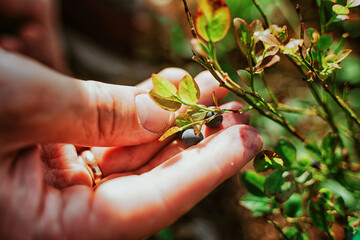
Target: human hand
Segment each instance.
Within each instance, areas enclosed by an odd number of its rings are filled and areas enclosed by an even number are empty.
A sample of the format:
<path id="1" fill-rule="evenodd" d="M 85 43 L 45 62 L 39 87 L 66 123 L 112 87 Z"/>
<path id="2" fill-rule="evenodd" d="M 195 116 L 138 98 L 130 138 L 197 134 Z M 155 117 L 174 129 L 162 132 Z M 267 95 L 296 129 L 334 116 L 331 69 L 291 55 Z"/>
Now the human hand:
<path id="1" fill-rule="evenodd" d="M 248 121 L 246 115 L 224 114 L 223 130 L 216 132 L 206 132 L 207 137 L 197 145 L 187 149 L 180 141 L 157 142 L 158 137 L 173 124 L 173 114 L 163 110 L 153 103 L 147 94 L 147 88 L 151 88 L 151 82 L 147 81 L 137 87 L 118 86 L 89 81 L 76 80 L 56 73 L 27 59 L 0 50 L 0 143 L 2 147 L 0 153 L 0 236 L 6 239 L 30 239 L 34 238 L 51 239 L 140 239 L 155 233 L 173 222 L 198 202 L 223 181 L 234 174 L 252 158 L 261 149 L 262 141 L 257 131 L 250 126 L 238 124 Z M 82 158 L 78 157 L 75 145 L 88 146 L 98 146 L 91 149 L 95 156 L 104 178 L 93 188 L 93 180 Z M 202 93 L 200 102 L 207 105 L 211 104 L 211 94 L 214 89 L 220 98 L 226 94 L 207 73 L 202 73 L 196 78 Z M 159 74 L 175 83 L 181 79 L 185 72 L 178 69 L 168 69 Z M 235 103 L 228 103 L 227 108 L 240 107 Z"/>
<path id="2" fill-rule="evenodd" d="M 6 50 L 23 54 L 31 57 L 61 72 L 66 72 L 67 70 L 63 54 L 63 47 L 61 47 L 58 18 L 58 8 L 56 0 L 0 0 L 0 47 Z"/>

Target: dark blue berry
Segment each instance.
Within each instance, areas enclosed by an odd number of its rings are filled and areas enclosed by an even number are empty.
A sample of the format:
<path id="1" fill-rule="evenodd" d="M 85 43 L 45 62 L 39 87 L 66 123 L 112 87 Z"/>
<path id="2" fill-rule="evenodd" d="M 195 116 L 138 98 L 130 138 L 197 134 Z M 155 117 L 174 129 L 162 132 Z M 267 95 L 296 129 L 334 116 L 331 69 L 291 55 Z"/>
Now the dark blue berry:
<path id="1" fill-rule="evenodd" d="M 321 165 L 320 162 L 317 161 L 311 158 L 311 165 L 313 168 L 320 169 Z"/>
<path id="2" fill-rule="evenodd" d="M 209 122 L 208 121 L 205 125 L 210 128 L 217 128 L 221 126 L 223 120 L 223 116 L 221 115 L 219 115 L 217 116 Z M 215 115 L 217 113 L 212 112 L 208 112 L 205 117 L 206 119 L 211 117 Z M 215 107 L 209 107 L 211 109 Z"/>
<path id="3" fill-rule="evenodd" d="M 199 135 L 196 135 L 194 129 L 190 128 L 191 129 L 185 129 L 187 130 L 183 131 L 181 138 L 182 138 L 184 144 L 188 147 L 190 147 L 197 144 L 198 143 L 204 138 L 202 133 L 199 133 Z"/>

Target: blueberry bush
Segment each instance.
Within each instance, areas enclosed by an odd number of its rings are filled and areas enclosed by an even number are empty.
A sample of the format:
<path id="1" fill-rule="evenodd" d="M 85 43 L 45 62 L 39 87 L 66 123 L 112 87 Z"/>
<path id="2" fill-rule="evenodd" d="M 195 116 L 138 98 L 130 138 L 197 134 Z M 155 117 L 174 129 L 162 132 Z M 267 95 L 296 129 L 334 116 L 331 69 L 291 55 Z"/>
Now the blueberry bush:
<path id="1" fill-rule="evenodd" d="M 345 48 L 349 33 L 345 32 L 331 32 L 331 25 L 351 20 L 353 11 L 359 10 L 360 0 L 316 0 L 319 14 L 319 29 L 308 27 L 302 16 L 301 5 L 297 4 L 295 8 L 300 25 L 296 32 L 290 32 L 286 25 L 280 26 L 270 22 L 257 0 L 251 0 L 262 18 L 249 22 L 239 17 L 232 19 L 230 9 L 224 0 L 198 0 L 198 8 L 194 19 L 190 13 L 187 2 L 182 0 L 192 36 L 193 59 L 210 72 L 223 88 L 227 89 L 247 106 L 243 110 L 220 109 L 215 95 L 213 108 L 197 104 L 200 96 L 200 90 L 191 76 L 187 75 L 181 81 L 178 89 L 170 82 L 154 74 L 152 78 L 155 87 L 149 94 L 157 104 L 169 111 L 177 111 L 183 104 L 188 106 L 187 112 L 176 116 L 175 126 L 169 129 L 160 139 L 160 141 L 181 131 L 184 142 L 188 147 L 197 143 L 203 138 L 200 131 L 203 125 L 216 128 L 220 126 L 223 112 L 236 112 L 240 115 L 246 111 L 256 111 L 262 119 L 269 119 L 286 131 L 271 148 L 265 149 L 257 155 L 253 162 L 253 170 L 243 172 L 240 177 L 242 183 L 248 192 L 241 200 L 241 204 L 250 210 L 254 217 L 262 217 L 275 227 L 281 239 L 310 239 L 310 233 L 315 228 L 323 232 L 328 239 L 336 239 L 333 226 L 340 226 L 344 239 L 360 239 L 359 215 L 360 211 L 360 126 L 359 105 L 351 106 L 349 99 L 354 93 L 359 93 L 358 89 L 342 79 L 342 62 L 351 55 L 352 50 Z M 303 104 L 294 105 L 282 103 L 266 80 L 266 71 L 281 61 L 288 61 L 302 77 L 303 82 L 313 99 L 297 100 Z M 216 45 L 227 36 L 229 29 L 234 29 L 234 36 L 238 47 L 247 63 L 246 68 L 236 70 L 237 76 L 224 70 L 219 62 Z M 326 127 L 319 129 L 320 134 L 302 133 L 297 125 L 306 124 L 309 115 L 325 123 Z"/>

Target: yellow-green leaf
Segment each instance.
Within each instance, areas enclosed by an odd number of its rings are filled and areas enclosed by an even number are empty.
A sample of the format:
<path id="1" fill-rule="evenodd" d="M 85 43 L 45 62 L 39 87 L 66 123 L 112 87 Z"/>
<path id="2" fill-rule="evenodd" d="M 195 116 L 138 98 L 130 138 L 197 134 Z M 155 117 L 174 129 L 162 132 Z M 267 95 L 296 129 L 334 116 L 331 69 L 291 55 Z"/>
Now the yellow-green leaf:
<path id="1" fill-rule="evenodd" d="M 177 89 L 174 84 L 164 78 L 163 78 L 156 74 L 152 74 L 152 80 L 154 88 L 154 89 L 158 95 L 159 95 L 166 98 L 176 96 L 177 92 Z"/>
<path id="2" fill-rule="evenodd" d="M 343 6 L 339 4 L 335 4 L 332 6 L 332 10 L 338 15 L 346 15 L 350 13 L 348 12 L 350 12 L 348 8 Z"/>
<path id="3" fill-rule="evenodd" d="M 171 136 L 182 130 L 182 129 L 176 126 L 172 127 L 165 132 L 159 139 L 159 141 L 162 141 Z"/>
<path id="4" fill-rule="evenodd" d="M 351 49 L 345 49 L 343 50 L 337 54 L 335 61 L 337 63 L 339 63 L 345 59 L 352 51 Z"/>
<path id="5" fill-rule="evenodd" d="M 175 124 L 179 127 L 183 127 L 192 123 L 193 121 L 191 117 L 187 114 L 186 113 L 182 113 L 178 115 L 175 120 Z"/>
<path id="6" fill-rule="evenodd" d="M 203 120 L 206 116 L 207 112 L 198 108 L 189 107 L 187 111 L 187 113 L 193 120 L 194 121 L 199 121 Z"/>
<path id="7" fill-rule="evenodd" d="M 165 97 L 161 95 L 154 89 L 152 90 L 151 90 L 149 94 L 152 100 L 158 105 L 162 108 L 168 111 L 174 111 L 178 110 L 181 106 L 182 105 L 177 98 L 173 96 L 167 97 Z"/>
<path id="8" fill-rule="evenodd" d="M 300 39 L 292 39 L 283 47 L 282 48 L 282 53 L 284 54 L 295 55 L 295 54 L 299 49 L 299 47 L 303 45 L 304 40 Z"/>
<path id="9" fill-rule="evenodd" d="M 228 31 L 230 27 L 231 16 L 229 9 L 224 0 L 199 0 L 199 6 L 196 17 L 195 27 L 197 32 L 204 40 L 209 41 L 215 42 L 219 41 L 224 38 Z"/>
<path id="10" fill-rule="evenodd" d="M 244 70 L 238 70 L 237 73 L 241 79 L 247 86 L 251 86 L 251 75 L 248 71 Z"/>
<path id="11" fill-rule="evenodd" d="M 197 84 L 193 78 L 189 75 L 185 75 L 182 79 L 179 84 L 179 95 L 181 99 L 185 102 L 190 104 L 194 104 L 199 100 L 200 96 L 200 90 Z"/>

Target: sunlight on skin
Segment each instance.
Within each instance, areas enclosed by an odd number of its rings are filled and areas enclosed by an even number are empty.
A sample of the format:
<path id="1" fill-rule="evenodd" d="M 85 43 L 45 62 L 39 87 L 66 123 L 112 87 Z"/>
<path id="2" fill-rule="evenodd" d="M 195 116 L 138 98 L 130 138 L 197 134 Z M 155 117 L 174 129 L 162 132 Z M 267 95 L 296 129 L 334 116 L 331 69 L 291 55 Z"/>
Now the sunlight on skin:
<path id="1" fill-rule="evenodd" d="M 213 133 L 196 146 L 186 149 L 180 141 L 158 144 L 156 150 L 150 148 L 163 133 L 148 131 L 141 122 L 135 100 L 136 96 L 148 91 L 142 88 L 119 86 L 77 80 L 61 75 L 25 58 L 0 50 L 0 84 L 6 87 L 0 89 L 0 142 L 2 146 L 0 157 L 0 236 L 6 238 L 16 238 L 71 239 L 137 239 L 147 237 L 173 222 L 197 203 L 219 184 L 234 174 L 261 150 L 262 142 L 261 137 L 257 131 L 247 125 L 237 125 L 245 119 L 229 117 L 223 121 L 224 130 Z M 79 160 L 74 143 L 87 146 L 120 146 L 118 157 L 104 154 L 105 148 L 100 148 L 98 160 L 100 164 L 110 175 L 106 178 L 94 189 L 86 165 Z M 158 118 L 161 124 L 172 124 L 171 114 L 162 115 L 153 110 L 154 115 L 144 114 L 148 117 Z M 206 87 L 202 101 L 211 104 L 211 93 L 219 85 L 215 82 Z M 12 69 L 13 64 L 21 67 L 14 73 Z M 136 160 L 127 165 L 134 158 L 125 155 L 139 156 Z M 19 89 L 25 89 L 24 94 L 17 94 Z M 38 91 L 46 94 L 32 94 Z M 181 70 L 170 69 L 169 72 Z M 147 105 L 147 101 L 140 103 Z"/>

